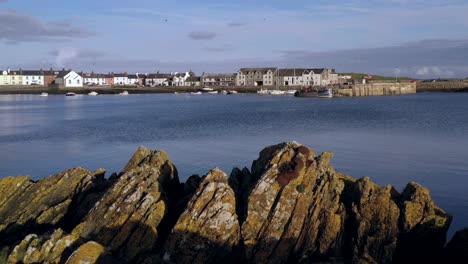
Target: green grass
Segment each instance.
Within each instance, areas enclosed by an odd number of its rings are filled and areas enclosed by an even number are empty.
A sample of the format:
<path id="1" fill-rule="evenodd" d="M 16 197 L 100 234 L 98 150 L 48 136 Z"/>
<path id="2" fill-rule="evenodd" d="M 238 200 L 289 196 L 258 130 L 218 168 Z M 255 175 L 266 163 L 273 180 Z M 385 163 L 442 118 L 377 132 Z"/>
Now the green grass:
<path id="1" fill-rule="evenodd" d="M 374 80 L 395 80 L 395 77 L 387 77 L 383 76 L 366 74 L 362 73 L 339 73 L 340 76 L 344 75 L 348 75 L 352 76 L 352 79 L 361 79 L 365 76 L 372 76 Z M 398 80 L 418 80 L 416 79 L 415 79 L 407 77 L 398 77 Z"/>

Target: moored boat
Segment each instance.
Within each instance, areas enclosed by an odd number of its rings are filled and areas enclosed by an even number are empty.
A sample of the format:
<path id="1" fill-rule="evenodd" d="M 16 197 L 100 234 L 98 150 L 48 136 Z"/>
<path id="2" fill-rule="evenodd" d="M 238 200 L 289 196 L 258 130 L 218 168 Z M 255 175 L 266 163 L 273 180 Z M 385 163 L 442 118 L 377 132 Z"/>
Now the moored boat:
<path id="1" fill-rule="evenodd" d="M 229 93 L 225 90 L 223 90 L 222 89 L 221 94 L 227 94 Z"/>
<path id="2" fill-rule="evenodd" d="M 208 91 L 210 92 L 206 92 L 209 94 L 218 94 L 218 91 Z"/>
<path id="3" fill-rule="evenodd" d="M 48 93 L 44 92 L 39 95 L 42 97 L 47 97 L 48 95 Z"/>
<path id="4" fill-rule="evenodd" d="M 90 96 L 96 96 L 99 94 L 97 92 L 93 91 L 87 94 Z"/>
<path id="5" fill-rule="evenodd" d="M 191 92 L 192 95 L 200 95 L 203 93 L 200 91 L 196 91 L 198 92 Z"/>
<path id="6" fill-rule="evenodd" d="M 263 89 L 260 89 L 258 92 L 257 90 L 257 94 L 269 94 L 269 90 L 265 89 L 261 88 Z"/>
<path id="7" fill-rule="evenodd" d="M 208 87 L 204 87 L 203 89 L 202 87 L 202 91 L 207 91 L 205 92 L 212 91 L 213 91 L 213 88 Z"/>
<path id="8" fill-rule="evenodd" d="M 226 93 L 228 94 L 238 94 L 238 92 L 234 90 L 231 90 Z"/>
<path id="9" fill-rule="evenodd" d="M 288 90 L 287 89 L 286 94 L 294 95 L 297 91 L 298 90 Z"/>
<path id="10" fill-rule="evenodd" d="M 272 90 L 268 93 L 272 95 L 282 95 L 286 93 L 285 91 L 279 90 Z"/>
<path id="11" fill-rule="evenodd" d="M 72 92 L 69 92 L 64 95 L 66 96 L 76 96 L 76 94 Z"/>
<path id="12" fill-rule="evenodd" d="M 121 96 L 128 96 L 129 95 L 128 91 L 124 91 L 118 94 Z"/>
<path id="13" fill-rule="evenodd" d="M 325 98 L 332 98 L 333 96 L 333 89 L 329 88 L 325 89 L 322 89 L 318 91 L 318 97 Z"/>

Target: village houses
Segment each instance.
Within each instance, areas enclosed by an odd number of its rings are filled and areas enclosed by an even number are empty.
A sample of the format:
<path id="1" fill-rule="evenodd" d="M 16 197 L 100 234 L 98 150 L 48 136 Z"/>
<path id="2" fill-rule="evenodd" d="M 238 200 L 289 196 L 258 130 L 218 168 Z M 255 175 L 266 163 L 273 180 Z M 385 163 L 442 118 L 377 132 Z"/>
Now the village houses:
<path id="1" fill-rule="evenodd" d="M 89 85 L 105 85 L 106 83 L 106 79 L 104 74 L 90 73 L 80 73 L 80 74 L 83 78 L 83 80 L 84 84 Z"/>
<path id="2" fill-rule="evenodd" d="M 231 73 L 204 73 L 201 77 L 202 84 L 205 86 L 210 87 L 230 87 L 235 86 L 236 80 L 236 75 Z"/>
<path id="3" fill-rule="evenodd" d="M 114 85 L 128 85 L 128 74 L 126 73 L 118 73 L 114 74 Z"/>
<path id="4" fill-rule="evenodd" d="M 192 71 L 184 72 L 178 72 L 167 74 L 158 72 L 154 74 L 144 74 L 110 73 L 106 74 L 94 73 L 78 73 L 70 74 L 75 77 L 80 76 L 83 80 L 73 79 L 72 83 L 68 83 L 64 80 L 63 71 L 68 73 L 72 71 L 38 70 L 21 70 L 16 71 L 6 70 L 0 71 L 0 85 L 54 85 L 54 84 L 66 86 L 73 85 L 106 85 L 110 86 L 115 85 L 130 85 L 134 86 L 138 85 L 155 86 L 191 86 L 224 87 L 242 86 L 253 87 L 312 86 L 321 86 L 339 84 L 339 78 L 334 69 L 324 68 L 287 68 L 283 69 L 274 67 L 266 67 L 262 68 L 242 68 L 236 73 L 204 73 L 198 78 Z M 61 75 L 59 80 L 56 79 Z"/>
<path id="5" fill-rule="evenodd" d="M 44 77 L 42 72 L 37 70 L 22 70 L 22 85 L 44 85 Z"/>
<path id="6" fill-rule="evenodd" d="M 277 72 L 278 68 L 272 67 L 270 68 L 242 68 L 238 71 L 236 79 L 236 86 L 274 86 L 274 77 Z"/>
<path id="7" fill-rule="evenodd" d="M 68 87 L 83 87 L 83 77 L 76 72 L 71 70 L 67 70 L 69 71 L 62 71 L 57 75 L 56 80 L 56 84 L 61 86 Z"/>

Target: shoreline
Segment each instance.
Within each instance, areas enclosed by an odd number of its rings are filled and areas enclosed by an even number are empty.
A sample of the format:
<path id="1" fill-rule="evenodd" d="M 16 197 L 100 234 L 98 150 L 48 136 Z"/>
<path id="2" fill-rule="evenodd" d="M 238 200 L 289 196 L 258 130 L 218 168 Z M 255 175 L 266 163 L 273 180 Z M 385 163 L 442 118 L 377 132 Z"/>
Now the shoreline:
<path id="1" fill-rule="evenodd" d="M 188 93 L 201 90 L 202 87 L 192 87 L 170 86 L 146 87 L 126 86 L 120 87 L 116 86 L 110 87 L 107 86 L 103 87 L 94 86 L 74 88 L 62 88 L 43 86 L 35 86 L 31 87 L 27 86 L 22 86 L 14 87 L 8 86 L 10 87 L 0 87 L 0 95 L 37 94 L 41 94 L 42 92 L 46 92 L 51 95 L 56 94 L 65 94 L 68 92 L 73 92 L 79 94 L 86 94 L 92 91 L 96 91 L 100 94 L 117 94 L 123 91 L 127 91 L 131 94 L 144 94 L 149 93 L 153 94 L 161 93 L 168 94 L 177 92 L 182 93 Z M 466 87 L 459 86 L 455 87 L 444 87 L 420 85 L 418 84 L 416 89 L 416 93 L 429 92 L 448 92 L 452 93 L 463 92 L 468 92 L 468 83 Z M 255 93 L 262 89 L 275 89 L 272 87 L 243 87 L 236 86 L 232 87 L 222 87 L 212 88 L 216 91 L 229 90 L 234 90 L 240 93 Z M 288 89 L 300 89 L 300 87 L 291 87 Z"/>

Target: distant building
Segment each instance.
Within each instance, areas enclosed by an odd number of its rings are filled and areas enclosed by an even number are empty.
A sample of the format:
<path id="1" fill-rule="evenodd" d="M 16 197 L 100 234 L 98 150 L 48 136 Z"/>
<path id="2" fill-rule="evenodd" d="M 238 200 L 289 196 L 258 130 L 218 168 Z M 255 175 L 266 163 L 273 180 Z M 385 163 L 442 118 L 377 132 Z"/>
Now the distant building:
<path id="1" fill-rule="evenodd" d="M 118 73 L 114 74 L 114 85 L 128 85 L 128 74 L 126 73 Z"/>
<path id="2" fill-rule="evenodd" d="M 14 85 L 22 85 L 23 80 L 22 79 L 22 71 L 21 69 L 17 71 L 10 71 L 11 79 L 11 84 Z"/>
<path id="3" fill-rule="evenodd" d="M 84 84 L 89 85 L 105 85 L 106 83 L 106 79 L 104 74 L 90 73 L 82 73 L 80 74 L 83 78 Z"/>
<path id="4" fill-rule="evenodd" d="M 61 71 L 57 76 L 55 82 L 56 84 L 67 87 L 83 87 L 83 77 L 74 71 L 69 70 L 67 71 Z"/>
<path id="5" fill-rule="evenodd" d="M 175 72 L 177 73 L 172 74 L 172 83 L 169 85 L 174 86 L 184 86 L 185 82 L 185 80 L 191 76 L 191 72 L 179 73 Z"/>
<path id="6" fill-rule="evenodd" d="M 139 79 L 137 74 L 129 74 L 128 77 L 128 85 L 137 85 L 139 83 Z"/>
<path id="7" fill-rule="evenodd" d="M 11 77 L 10 73 L 10 69 L 8 69 L 0 72 L 1 73 L 0 78 L 0 85 L 12 85 Z"/>
<path id="8" fill-rule="evenodd" d="M 105 80 L 105 84 L 108 85 L 114 85 L 114 75 L 113 73 L 109 73 L 104 75 Z"/>
<path id="9" fill-rule="evenodd" d="M 201 77 L 202 84 L 205 86 L 211 87 L 224 87 L 235 86 L 236 82 L 236 74 L 228 73 L 204 73 Z"/>
<path id="10" fill-rule="evenodd" d="M 185 81 L 184 86 L 191 86 L 196 87 L 201 86 L 201 77 L 193 76 L 188 77 Z"/>
<path id="11" fill-rule="evenodd" d="M 311 69 L 313 70 L 315 74 L 320 74 L 321 82 L 320 80 L 320 85 L 324 85 L 337 84 L 339 83 L 338 75 L 335 71 L 335 69 L 324 68 L 320 68 L 318 69 Z"/>
<path id="12" fill-rule="evenodd" d="M 43 70 L 42 71 L 44 78 L 44 85 L 50 85 L 55 84 L 55 80 L 57 75 L 59 74 L 59 71 L 54 71 L 51 67 L 51 69 L 47 71 Z"/>
<path id="13" fill-rule="evenodd" d="M 150 86 L 169 86 L 171 81 L 171 74 L 167 74 L 157 73 L 155 74 L 148 74 L 145 80 L 145 85 Z"/>
<path id="14" fill-rule="evenodd" d="M 278 70 L 275 66 L 271 68 L 241 68 L 237 74 L 236 81 L 236 86 L 270 86 L 274 85 L 274 77 Z"/>
<path id="15" fill-rule="evenodd" d="M 145 85 L 145 81 L 147 76 L 147 74 L 140 74 L 138 73 L 136 74 L 138 78 L 138 84 L 141 85 Z"/>
<path id="16" fill-rule="evenodd" d="M 44 77 L 42 72 L 41 71 L 33 70 L 23 70 L 22 73 L 22 85 L 44 85 Z"/>
<path id="17" fill-rule="evenodd" d="M 315 73 L 312 69 L 296 68 L 289 68 L 285 69 L 278 69 L 278 73 L 275 77 L 275 84 L 283 86 L 309 86 L 320 85 L 321 75 Z"/>

